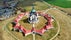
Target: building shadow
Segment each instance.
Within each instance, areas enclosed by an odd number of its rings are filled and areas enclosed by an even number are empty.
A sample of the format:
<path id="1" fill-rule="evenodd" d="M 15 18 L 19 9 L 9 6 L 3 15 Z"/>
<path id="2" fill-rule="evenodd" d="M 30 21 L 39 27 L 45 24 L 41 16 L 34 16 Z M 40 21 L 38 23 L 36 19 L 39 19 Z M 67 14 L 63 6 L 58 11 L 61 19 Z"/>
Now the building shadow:
<path id="1" fill-rule="evenodd" d="M 27 18 L 22 21 L 25 23 L 29 23 L 28 20 L 28 18 Z"/>
<path id="2" fill-rule="evenodd" d="M 11 22 L 13 28 L 15 25 L 17 24 L 15 22 Z"/>

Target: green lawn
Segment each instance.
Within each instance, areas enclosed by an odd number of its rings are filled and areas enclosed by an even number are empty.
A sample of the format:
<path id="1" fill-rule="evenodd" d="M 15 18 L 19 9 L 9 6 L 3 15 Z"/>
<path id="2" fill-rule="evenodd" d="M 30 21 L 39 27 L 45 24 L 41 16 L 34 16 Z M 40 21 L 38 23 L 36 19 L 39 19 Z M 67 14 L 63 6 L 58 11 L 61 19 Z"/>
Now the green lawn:
<path id="1" fill-rule="evenodd" d="M 43 0 L 49 3 L 50 4 L 58 6 L 65 8 L 71 8 L 71 0 Z"/>

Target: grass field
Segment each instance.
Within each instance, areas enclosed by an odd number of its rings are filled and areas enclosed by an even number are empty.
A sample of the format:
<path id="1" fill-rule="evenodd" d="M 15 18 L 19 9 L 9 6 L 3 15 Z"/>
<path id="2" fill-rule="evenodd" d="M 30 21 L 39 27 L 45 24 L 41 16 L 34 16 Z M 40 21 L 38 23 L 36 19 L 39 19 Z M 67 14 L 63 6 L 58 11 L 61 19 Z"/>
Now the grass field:
<path id="1" fill-rule="evenodd" d="M 34 5 L 35 9 L 38 10 L 44 10 L 48 8 L 48 5 L 44 4 L 41 0 L 23 0 L 25 1 L 20 1 L 18 6 L 23 8 L 24 9 L 28 10 L 27 11 L 31 10 L 33 5 Z"/>
<path id="2" fill-rule="evenodd" d="M 50 4 L 58 6 L 65 8 L 71 8 L 71 0 L 43 0 Z"/>
<path id="3" fill-rule="evenodd" d="M 61 34 L 54 39 L 55 40 L 71 40 L 70 35 L 71 37 L 71 30 L 70 32 L 71 28 L 71 21 L 70 17 L 69 17 L 63 13 L 64 12 L 57 10 L 53 9 L 47 12 L 54 16 L 59 23 L 61 28 L 60 33 L 58 34 Z"/>

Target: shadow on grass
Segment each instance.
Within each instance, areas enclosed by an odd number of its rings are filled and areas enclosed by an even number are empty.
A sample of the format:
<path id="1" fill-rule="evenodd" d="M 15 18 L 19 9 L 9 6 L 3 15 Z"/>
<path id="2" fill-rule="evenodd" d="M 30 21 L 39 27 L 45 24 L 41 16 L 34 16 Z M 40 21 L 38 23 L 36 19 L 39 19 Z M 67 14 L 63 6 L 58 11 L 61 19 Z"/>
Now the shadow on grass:
<path id="1" fill-rule="evenodd" d="M 28 18 L 27 18 L 22 21 L 25 23 L 29 23 L 28 20 Z"/>
<path id="2" fill-rule="evenodd" d="M 46 2 L 50 4 L 54 5 L 65 8 L 71 8 L 71 1 L 65 0 L 43 0 Z"/>
<path id="3" fill-rule="evenodd" d="M 17 24 L 15 22 L 11 22 L 13 28 L 15 25 Z"/>

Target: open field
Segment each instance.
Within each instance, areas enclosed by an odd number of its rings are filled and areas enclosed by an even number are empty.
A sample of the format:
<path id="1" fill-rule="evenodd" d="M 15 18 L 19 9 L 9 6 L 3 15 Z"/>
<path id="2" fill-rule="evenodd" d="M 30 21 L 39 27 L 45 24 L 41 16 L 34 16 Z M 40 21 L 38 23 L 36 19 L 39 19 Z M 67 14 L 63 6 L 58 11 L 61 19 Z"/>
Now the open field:
<path id="1" fill-rule="evenodd" d="M 6 38 L 6 40 L 7 40 L 8 37 L 10 37 L 10 35 L 8 36 L 8 34 L 6 35 L 7 32 L 6 31 L 4 31 L 4 29 L 3 29 L 4 25 L 6 25 L 6 24 L 9 21 L 9 19 L 3 21 L 0 21 L 0 40 L 5 40 L 5 38 Z M 7 37 L 7 38 L 6 37 Z"/>
<path id="2" fill-rule="evenodd" d="M 65 14 L 71 18 L 71 8 L 59 8 L 60 10 L 64 12 L 64 14 Z"/>
<path id="3" fill-rule="evenodd" d="M 71 0 L 43 0 L 46 2 L 50 4 L 60 10 L 64 12 L 65 12 L 66 15 L 67 13 L 67 17 L 68 15 L 71 19 Z"/>
<path id="4" fill-rule="evenodd" d="M 61 11 L 54 9 L 50 10 L 47 12 L 54 16 L 59 23 L 61 27 L 61 30 L 59 34 L 61 34 L 54 39 L 55 40 L 71 40 L 70 35 L 71 37 L 71 30 L 70 32 L 71 28 L 71 20 L 67 15 L 63 15 L 65 14 Z"/>
<path id="5" fill-rule="evenodd" d="M 58 6 L 65 8 L 71 8 L 71 0 L 43 0 L 50 4 Z"/>
<path id="6" fill-rule="evenodd" d="M 24 9 L 28 10 L 27 11 L 31 10 L 33 5 L 34 5 L 35 9 L 38 10 L 44 10 L 48 8 L 48 5 L 44 4 L 45 3 L 40 0 L 23 0 L 25 1 L 20 1 L 19 5 L 18 6 L 23 8 Z"/>

